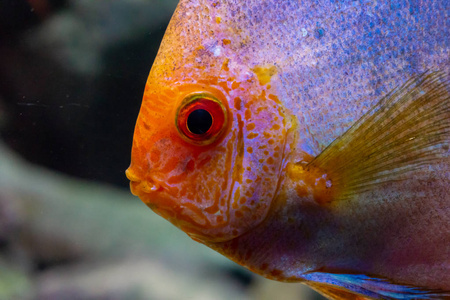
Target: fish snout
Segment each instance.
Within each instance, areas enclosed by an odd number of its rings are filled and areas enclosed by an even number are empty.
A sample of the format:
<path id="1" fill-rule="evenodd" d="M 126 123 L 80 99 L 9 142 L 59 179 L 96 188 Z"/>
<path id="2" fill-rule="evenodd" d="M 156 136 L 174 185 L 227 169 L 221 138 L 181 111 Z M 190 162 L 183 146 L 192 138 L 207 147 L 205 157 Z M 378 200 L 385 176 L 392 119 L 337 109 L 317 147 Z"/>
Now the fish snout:
<path id="1" fill-rule="evenodd" d="M 143 180 L 134 173 L 133 172 L 130 168 L 128 168 L 125 173 L 127 178 L 130 180 L 130 189 L 132 194 L 136 196 L 139 196 L 140 192 L 146 193 L 150 193 L 158 191 L 161 187 L 160 185 L 152 180 Z"/>
<path id="2" fill-rule="evenodd" d="M 140 182 L 140 178 L 131 170 L 131 166 L 130 168 L 128 168 L 125 172 L 126 177 L 132 182 Z"/>

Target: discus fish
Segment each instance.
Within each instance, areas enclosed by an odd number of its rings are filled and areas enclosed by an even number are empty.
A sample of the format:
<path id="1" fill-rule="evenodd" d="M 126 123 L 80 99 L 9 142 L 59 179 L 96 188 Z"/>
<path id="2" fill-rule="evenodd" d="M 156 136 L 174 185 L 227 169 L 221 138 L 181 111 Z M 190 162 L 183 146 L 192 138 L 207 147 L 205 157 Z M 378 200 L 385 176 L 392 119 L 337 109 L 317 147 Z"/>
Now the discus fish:
<path id="1" fill-rule="evenodd" d="M 428 1 L 246 0 L 181 0 L 173 16 L 148 79 L 134 134 L 131 164 L 126 174 L 130 181 L 131 191 L 153 210 L 193 238 L 258 274 L 274 280 L 305 283 L 331 299 L 442 299 L 450 297 L 450 235 L 449 148 L 450 134 L 449 1 Z"/>

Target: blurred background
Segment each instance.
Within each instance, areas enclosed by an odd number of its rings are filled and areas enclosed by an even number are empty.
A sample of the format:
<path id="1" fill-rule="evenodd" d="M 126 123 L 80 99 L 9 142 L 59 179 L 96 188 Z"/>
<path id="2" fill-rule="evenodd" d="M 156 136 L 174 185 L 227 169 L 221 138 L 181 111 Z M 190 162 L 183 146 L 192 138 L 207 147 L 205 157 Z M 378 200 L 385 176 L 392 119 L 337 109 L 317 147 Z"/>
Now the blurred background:
<path id="1" fill-rule="evenodd" d="M 319 300 L 324 298 L 300 284 L 277 283 L 254 275 L 209 249 L 190 240 L 186 235 L 152 212 L 129 192 L 124 172 L 129 164 L 132 136 L 146 79 L 166 27 L 178 0 L 0 0 L 0 300 L 20 299 L 241 299 Z"/>

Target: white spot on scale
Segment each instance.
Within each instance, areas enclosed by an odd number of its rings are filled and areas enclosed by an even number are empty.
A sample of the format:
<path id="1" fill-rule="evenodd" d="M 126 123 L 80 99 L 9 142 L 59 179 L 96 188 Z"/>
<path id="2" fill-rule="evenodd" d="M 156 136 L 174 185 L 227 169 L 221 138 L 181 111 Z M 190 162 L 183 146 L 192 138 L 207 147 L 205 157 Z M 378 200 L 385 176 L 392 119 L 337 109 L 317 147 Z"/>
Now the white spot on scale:
<path id="1" fill-rule="evenodd" d="M 301 29 L 302 33 L 302 36 L 305 37 L 308 33 L 306 29 L 304 28 Z"/>
<path id="2" fill-rule="evenodd" d="M 218 47 L 215 47 L 213 52 L 216 57 L 221 55 L 222 50 L 220 46 L 216 46 Z"/>

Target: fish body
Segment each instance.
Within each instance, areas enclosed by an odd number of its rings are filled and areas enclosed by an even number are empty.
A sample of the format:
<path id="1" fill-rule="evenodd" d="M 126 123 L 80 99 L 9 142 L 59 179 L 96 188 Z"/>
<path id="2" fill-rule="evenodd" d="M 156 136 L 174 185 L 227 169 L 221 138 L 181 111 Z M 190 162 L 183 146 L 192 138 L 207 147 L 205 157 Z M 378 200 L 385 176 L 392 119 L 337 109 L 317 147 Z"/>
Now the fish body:
<path id="1" fill-rule="evenodd" d="M 149 76 L 133 139 L 132 162 L 127 172 L 132 192 L 157 213 L 170 221 L 193 238 L 255 272 L 274 280 L 303 282 L 334 299 L 357 299 L 355 295 L 377 299 L 441 299 L 447 297 L 450 290 L 449 95 L 449 3 L 445 1 L 242 1 L 182 0 L 177 7 Z"/>

